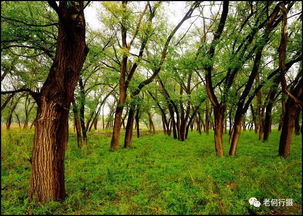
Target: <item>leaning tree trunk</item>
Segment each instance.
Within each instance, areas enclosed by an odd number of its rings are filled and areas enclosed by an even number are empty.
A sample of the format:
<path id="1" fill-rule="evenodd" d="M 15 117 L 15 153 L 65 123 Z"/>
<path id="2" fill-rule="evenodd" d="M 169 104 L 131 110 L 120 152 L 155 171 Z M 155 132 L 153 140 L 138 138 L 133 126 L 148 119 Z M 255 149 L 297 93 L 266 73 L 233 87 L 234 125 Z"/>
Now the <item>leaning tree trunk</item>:
<path id="1" fill-rule="evenodd" d="M 38 100 L 38 106 L 32 155 L 32 161 L 30 183 L 30 191 L 29 195 L 31 200 L 36 200 L 40 202 L 46 202 L 52 200 L 63 200 L 65 197 L 64 172 L 64 156 L 68 138 L 68 117 L 70 104 L 73 99 L 74 91 L 77 82 L 88 51 L 85 41 L 85 23 L 83 9 L 83 2 L 72 2 L 68 5 L 66 1 L 61 1 L 58 7 L 54 1 L 49 4 L 55 9 L 59 16 L 59 28 L 58 33 L 55 59 L 48 76 L 41 90 Z"/>

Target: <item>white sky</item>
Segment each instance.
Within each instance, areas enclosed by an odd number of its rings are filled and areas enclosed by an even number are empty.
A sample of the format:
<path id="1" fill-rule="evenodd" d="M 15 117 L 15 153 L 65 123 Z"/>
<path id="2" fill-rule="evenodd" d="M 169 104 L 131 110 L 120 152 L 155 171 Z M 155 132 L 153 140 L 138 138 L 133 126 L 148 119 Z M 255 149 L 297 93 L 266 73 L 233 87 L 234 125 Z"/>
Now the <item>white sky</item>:
<path id="1" fill-rule="evenodd" d="M 91 2 L 89 6 L 85 9 L 85 17 L 86 21 L 90 27 L 94 30 L 100 29 L 101 24 L 101 20 L 98 17 L 98 10 L 101 10 L 103 4 L 99 1 L 93 1 L 95 2 Z M 165 7 L 169 10 L 167 10 L 168 19 L 169 23 L 176 24 L 180 21 L 184 15 L 186 11 L 187 10 L 183 10 L 186 8 L 186 2 L 184 1 L 175 1 L 173 2 L 169 2 L 169 8 Z"/>

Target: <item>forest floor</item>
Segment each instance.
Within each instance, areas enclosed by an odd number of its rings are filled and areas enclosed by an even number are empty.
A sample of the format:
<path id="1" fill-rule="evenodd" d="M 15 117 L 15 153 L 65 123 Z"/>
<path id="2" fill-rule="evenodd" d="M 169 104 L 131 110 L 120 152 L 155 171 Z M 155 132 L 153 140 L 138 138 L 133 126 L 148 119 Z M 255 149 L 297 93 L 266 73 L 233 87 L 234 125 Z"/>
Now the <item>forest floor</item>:
<path id="1" fill-rule="evenodd" d="M 81 149 L 77 147 L 75 136 L 71 134 L 65 160 L 65 175 L 67 195 L 65 202 L 51 202 L 45 205 L 28 202 L 27 195 L 30 172 L 30 157 L 32 146 L 33 130 L 23 130 L 13 129 L 9 132 L 2 128 L 1 175 L 1 214 L 278 214 L 302 214 L 302 155 L 301 136 L 293 136 L 291 155 L 288 159 L 279 158 L 277 154 L 280 133 L 274 130 L 268 143 L 259 142 L 254 132 L 243 132 L 239 140 L 238 156 L 232 158 L 228 156 L 221 158 L 215 157 L 213 134 L 208 135 L 191 132 L 188 139 L 184 143 L 162 134 L 150 135 L 145 135 L 138 139 L 134 138 L 133 142 L 135 149 L 121 149 L 115 152 L 109 152 L 110 137 L 94 132 L 90 133 L 88 144 Z M 266 199 L 293 199 L 293 206 L 288 207 L 266 206 L 262 203 Z M 248 199 L 255 196 L 262 204 L 259 208 L 250 205 Z M 225 154 L 228 154 L 228 136 L 224 135 Z"/>

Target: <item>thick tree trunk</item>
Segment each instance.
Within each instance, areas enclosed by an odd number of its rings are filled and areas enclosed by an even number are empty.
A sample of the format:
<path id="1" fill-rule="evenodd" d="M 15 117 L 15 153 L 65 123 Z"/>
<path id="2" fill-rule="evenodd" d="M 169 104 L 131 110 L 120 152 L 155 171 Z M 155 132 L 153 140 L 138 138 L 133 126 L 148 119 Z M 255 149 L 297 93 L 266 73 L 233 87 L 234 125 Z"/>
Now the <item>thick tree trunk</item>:
<path id="1" fill-rule="evenodd" d="M 74 3 L 73 1 L 68 7 L 67 2 L 60 2 L 59 8 L 53 1 L 49 4 L 56 10 L 59 15 L 59 27 L 55 59 L 48 76 L 39 94 L 37 115 L 35 123 L 35 132 L 33 149 L 32 154 L 32 162 L 30 182 L 30 190 L 29 197 L 40 202 L 46 202 L 52 200 L 63 200 L 65 197 L 64 172 L 64 156 L 68 138 L 68 117 L 70 104 L 74 96 L 74 90 L 77 82 L 88 50 L 85 41 L 85 23 L 83 9 L 83 2 Z"/>
<path id="2" fill-rule="evenodd" d="M 216 155 L 221 157 L 224 156 L 223 139 L 223 129 L 224 119 L 225 107 L 224 105 L 220 105 L 216 107 L 214 107 L 215 125 L 214 130 L 215 145 Z"/>
<path id="3" fill-rule="evenodd" d="M 64 156 L 68 138 L 68 111 L 62 108 L 58 108 L 59 101 L 47 100 L 45 96 L 41 98 L 41 104 L 38 108 L 38 119 L 35 126 L 34 148 L 33 149 L 32 160 L 31 189 L 30 198 L 41 202 L 45 202 L 53 199 L 56 200 L 63 200 L 65 197 L 64 174 Z M 64 100 L 60 102 L 64 105 Z"/>
<path id="4" fill-rule="evenodd" d="M 300 108 L 299 107 L 293 100 L 289 98 L 286 103 L 285 109 L 286 107 L 285 113 L 283 119 L 282 132 L 281 130 L 279 149 L 279 155 L 284 157 L 288 157 L 290 154 L 291 144 L 292 140 L 292 136 L 295 126 L 295 120 L 297 117 L 297 113 Z M 301 87 L 301 96 L 303 91 Z"/>
<path id="5" fill-rule="evenodd" d="M 298 114 L 301 110 L 302 112 L 303 96 L 303 79 L 301 76 L 300 80 L 297 85 L 292 91 L 290 94 L 294 97 L 299 101 L 300 105 L 293 100 L 293 98 L 289 97 L 286 102 L 284 107 L 285 109 L 283 120 L 282 129 L 280 137 L 279 150 L 279 155 L 286 158 L 290 155 L 291 144 L 292 140 L 292 135 L 295 128 L 295 123 L 297 118 L 299 118 Z"/>

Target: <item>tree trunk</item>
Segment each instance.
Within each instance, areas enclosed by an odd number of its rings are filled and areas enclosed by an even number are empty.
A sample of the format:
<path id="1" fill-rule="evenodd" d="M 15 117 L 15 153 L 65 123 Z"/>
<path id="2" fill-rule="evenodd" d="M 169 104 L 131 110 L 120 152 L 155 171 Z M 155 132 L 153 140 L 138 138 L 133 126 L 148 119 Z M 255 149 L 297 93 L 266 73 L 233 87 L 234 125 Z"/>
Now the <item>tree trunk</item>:
<path id="1" fill-rule="evenodd" d="M 85 95 L 85 91 L 83 81 L 81 77 L 79 78 L 80 96 L 80 100 L 79 105 L 80 103 L 79 114 L 80 119 L 79 117 L 81 127 L 82 135 L 82 141 L 83 145 L 86 145 L 87 143 L 87 129 L 88 129 L 85 125 L 85 99 L 86 101 Z"/>
<path id="2" fill-rule="evenodd" d="M 17 101 L 13 101 L 12 100 L 11 105 L 8 116 L 6 123 L 6 129 L 9 130 L 10 130 L 11 125 L 12 121 L 13 114 L 17 106 L 19 101 L 22 96 L 20 96 L 15 100 Z"/>
<path id="3" fill-rule="evenodd" d="M 21 130 L 21 124 L 19 116 L 16 111 L 15 114 L 18 124 L 18 125 Z"/>
<path id="4" fill-rule="evenodd" d="M 256 134 L 258 131 L 258 126 L 255 114 L 255 111 L 252 104 L 250 105 L 252 116 L 254 126 L 254 130 Z"/>
<path id="5" fill-rule="evenodd" d="M 96 116 L 94 123 L 94 130 L 97 130 L 98 122 L 98 116 Z"/>
<path id="6" fill-rule="evenodd" d="M 140 114 L 140 109 L 138 104 L 137 106 L 136 115 L 135 116 L 136 124 L 137 138 L 141 137 L 140 136 L 140 128 L 139 124 Z"/>
<path id="7" fill-rule="evenodd" d="M 32 161 L 30 183 L 30 190 L 29 194 L 30 200 L 36 200 L 40 202 L 46 202 L 52 200 L 63 200 L 65 197 L 64 172 L 64 156 L 68 138 L 68 117 L 70 104 L 74 96 L 74 90 L 77 82 L 88 51 L 85 41 L 85 23 L 83 9 L 83 2 L 72 2 L 68 7 L 67 2 L 59 2 L 59 8 L 54 1 L 49 3 L 59 15 L 59 26 L 55 60 L 39 95 L 37 115 L 35 123 L 35 129 L 34 142 L 32 154 Z"/>
<path id="8" fill-rule="evenodd" d="M 30 113 L 33 107 L 33 104 L 30 108 L 30 95 L 27 95 L 25 99 L 25 117 L 24 122 L 23 129 L 27 129 L 28 128 L 29 116 Z"/>
<path id="9" fill-rule="evenodd" d="M 119 148 L 120 146 L 119 142 L 122 123 L 122 118 L 123 110 L 125 105 L 127 94 L 126 80 L 128 56 L 125 54 L 123 54 L 122 59 L 120 72 L 119 85 L 119 98 L 115 113 L 114 125 L 113 130 L 111 142 L 110 151 L 113 151 Z M 121 32 L 122 44 L 123 48 L 127 49 L 127 40 L 126 42 L 127 36 L 127 29 L 125 25 L 125 18 L 123 18 L 121 28 Z M 126 9 L 126 5 L 127 3 L 128 2 L 124 1 L 122 2 L 122 6 L 125 10 Z"/>
<path id="10" fill-rule="evenodd" d="M 10 125 L 11 127 L 13 113 L 11 112 L 10 112 L 6 122 L 6 129 L 9 130 L 10 130 Z"/>
<path id="11" fill-rule="evenodd" d="M 261 90 L 256 94 L 257 98 L 257 114 L 258 130 L 258 136 L 259 140 L 261 140 L 263 136 L 263 116 L 262 99 L 262 94 Z M 259 75 L 260 77 L 259 72 L 256 78 L 257 85 L 258 83 L 259 85 Z"/>
<path id="12" fill-rule="evenodd" d="M 197 122 L 197 131 L 200 133 L 198 134 L 202 134 L 201 129 L 201 116 L 199 111 L 198 111 L 196 120 Z"/>
<path id="13" fill-rule="evenodd" d="M 223 133 L 227 134 L 227 118 L 225 118 L 225 125 L 224 129 L 225 127 L 225 132 Z"/>
<path id="14" fill-rule="evenodd" d="M 205 131 L 206 135 L 209 135 L 209 104 L 208 106 L 209 102 L 208 104 L 208 99 L 206 99 L 206 103 L 205 118 L 205 124 L 204 122 L 205 126 Z"/>
<path id="15" fill-rule="evenodd" d="M 214 131 L 215 145 L 216 155 L 221 157 L 224 156 L 223 139 L 223 128 L 224 120 L 225 106 L 223 105 L 218 105 L 220 106 L 215 106 L 214 108 L 215 124 Z"/>
<path id="16" fill-rule="evenodd" d="M 246 124 L 245 119 L 245 115 L 243 115 L 242 120 L 242 125 L 243 131 L 246 131 Z"/>
<path id="17" fill-rule="evenodd" d="M 105 115 L 104 111 L 105 103 L 104 106 L 102 108 L 102 128 L 104 131 L 105 127 Z"/>
<path id="18" fill-rule="evenodd" d="M 274 101 L 276 94 L 276 90 L 270 90 L 268 102 L 266 108 L 264 124 L 264 129 L 263 142 L 266 142 L 268 140 L 270 132 L 271 132 L 272 116 L 271 118 L 272 112 L 272 110 Z"/>
<path id="19" fill-rule="evenodd" d="M 110 150 L 113 151 L 119 148 L 119 143 L 120 133 L 122 124 L 122 120 L 123 106 L 124 102 L 122 99 L 119 103 L 119 104 L 116 109 L 114 123 L 113 133 L 112 135 L 111 146 Z"/>
<path id="20" fill-rule="evenodd" d="M 132 140 L 133 130 L 133 126 L 135 115 L 135 105 L 131 104 L 128 114 L 128 118 L 126 128 L 124 144 L 124 148 L 128 148 L 132 147 Z"/>
<path id="21" fill-rule="evenodd" d="M 295 119 L 295 135 L 299 136 L 300 134 L 300 122 L 299 124 L 300 118 L 299 119 L 300 115 L 300 112 L 302 111 L 299 111 L 296 116 L 297 116 Z"/>
<path id="22" fill-rule="evenodd" d="M 162 122 L 163 132 L 165 135 L 168 134 L 167 132 L 165 119 L 164 118 L 162 113 L 161 118 L 162 116 Z"/>
<path id="23" fill-rule="evenodd" d="M 75 101 L 72 102 L 73 106 L 74 120 L 75 132 L 76 130 L 77 144 L 80 149 L 82 146 L 82 141 L 81 126 L 81 122 L 80 124 L 78 109 L 76 104 Z"/>
<path id="24" fill-rule="evenodd" d="M 171 127 L 173 131 L 173 137 L 174 139 L 178 139 L 177 133 L 176 124 L 173 118 L 171 118 Z"/>
<path id="25" fill-rule="evenodd" d="M 292 136 L 295 126 L 295 120 L 297 117 L 297 113 L 300 109 L 298 105 L 290 98 L 289 98 L 286 103 L 284 116 L 283 119 L 282 132 L 281 130 L 279 149 L 279 155 L 283 157 L 288 157 L 290 154 L 290 149 L 292 140 Z M 301 88 L 301 98 L 302 96 L 303 88 Z"/>
<path id="26" fill-rule="evenodd" d="M 229 155 L 231 156 L 235 156 L 237 152 L 237 150 L 239 138 L 241 131 L 241 118 L 240 116 L 236 116 L 235 121 L 233 127 L 231 131 L 230 140 L 229 138 L 230 146 Z"/>
<path id="27" fill-rule="evenodd" d="M 285 94 L 282 93 L 281 104 L 282 108 L 282 112 L 280 116 L 280 120 L 279 124 L 278 129 L 279 132 L 282 128 L 284 122 L 283 118 L 285 114 L 286 107 L 284 106 L 286 106 L 285 97 L 286 97 Z"/>

